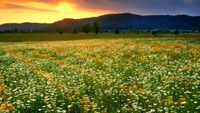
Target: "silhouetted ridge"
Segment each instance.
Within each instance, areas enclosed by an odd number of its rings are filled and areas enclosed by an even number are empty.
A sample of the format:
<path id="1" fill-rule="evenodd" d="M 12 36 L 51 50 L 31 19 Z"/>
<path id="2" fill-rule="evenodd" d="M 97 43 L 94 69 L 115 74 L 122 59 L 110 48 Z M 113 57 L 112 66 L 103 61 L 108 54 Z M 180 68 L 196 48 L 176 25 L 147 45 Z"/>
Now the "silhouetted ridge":
<path id="1" fill-rule="evenodd" d="M 83 25 L 88 24 L 92 25 L 94 22 L 98 22 L 102 29 L 107 30 L 117 30 L 115 29 L 122 30 L 128 30 L 132 29 L 141 30 L 152 30 L 156 29 L 167 30 L 173 30 L 177 29 L 184 30 L 196 30 L 197 28 L 200 24 L 200 17 L 198 16 L 178 15 L 174 16 L 166 15 L 143 15 L 145 16 L 134 14 L 126 13 L 123 13 L 119 14 L 109 14 L 96 17 L 87 18 L 79 19 L 72 19 L 68 18 L 61 20 L 55 22 L 51 24 L 30 23 L 14 24 L 6 24 L 0 25 L 0 30 L 4 30 L 13 29 L 18 28 L 16 29 L 31 30 L 41 30 L 54 31 L 58 29 L 65 30 L 63 31 L 74 30 L 80 30 Z"/>

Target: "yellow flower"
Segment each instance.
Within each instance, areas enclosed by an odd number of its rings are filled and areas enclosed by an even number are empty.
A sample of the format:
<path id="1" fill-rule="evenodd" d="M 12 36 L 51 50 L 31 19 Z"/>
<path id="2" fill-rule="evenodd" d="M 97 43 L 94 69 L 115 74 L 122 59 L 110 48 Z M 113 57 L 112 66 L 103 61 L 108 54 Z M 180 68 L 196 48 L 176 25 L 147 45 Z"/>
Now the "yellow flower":
<path id="1" fill-rule="evenodd" d="M 168 103 L 168 105 L 170 105 L 174 103 L 172 100 L 169 100 Z"/>
<path id="2" fill-rule="evenodd" d="M 106 109 L 101 112 L 102 113 L 107 113 L 107 110 Z"/>
<path id="3" fill-rule="evenodd" d="M 94 102 L 90 102 L 90 105 L 93 106 L 96 104 Z"/>
<path id="4" fill-rule="evenodd" d="M 169 104 L 167 103 L 169 102 L 164 102 L 165 105 Z"/>
<path id="5" fill-rule="evenodd" d="M 0 107 L 0 111 L 5 110 L 6 110 L 7 106 L 6 103 L 2 103 Z"/>
<path id="6" fill-rule="evenodd" d="M 186 101 L 186 98 L 182 97 L 178 99 L 180 100 L 178 101 Z"/>
<path id="7" fill-rule="evenodd" d="M 138 88 L 136 84 L 133 84 L 133 89 L 135 90 L 139 89 Z"/>
<path id="8" fill-rule="evenodd" d="M 88 106 L 85 106 L 83 107 L 84 111 L 88 111 L 89 110 Z"/>
<path id="9" fill-rule="evenodd" d="M 197 63 L 200 63 L 200 59 L 198 59 Z"/>
<path id="10" fill-rule="evenodd" d="M 75 97 L 75 95 L 71 96 L 71 99 L 74 99 Z"/>
<path id="11" fill-rule="evenodd" d="M 15 109 L 12 104 L 11 104 L 7 102 L 3 102 L 0 106 L 0 111 L 7 110 L 14 110 Z"/>
<path id="12" fill-rule="evenodd" d="M 169 100 L 173 100 L 173 96 L 169 96 L 169 98 L 168 96 Z"/>
<path id="13" fill-rule="evenodd" d="M 80 95 L 80 92 L 76 92 L 73 94 L 77 95 Z"/>

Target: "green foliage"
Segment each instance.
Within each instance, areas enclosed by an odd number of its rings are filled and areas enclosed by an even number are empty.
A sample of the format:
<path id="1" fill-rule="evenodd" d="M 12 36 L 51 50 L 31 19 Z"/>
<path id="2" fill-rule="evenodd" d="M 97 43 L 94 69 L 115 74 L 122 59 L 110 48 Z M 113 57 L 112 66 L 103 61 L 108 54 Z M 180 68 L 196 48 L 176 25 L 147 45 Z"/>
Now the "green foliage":
<path id="1" fill-rule="evenodd" d="M 175 34 L 178 35 L 180 33 L 179 30 L 175 30 Z"/>
<path id="2" fill-rule="evenodd" d="M 86 24 L 82 26 L 82 32 L 85 32 L 87 34 L 90 32 L 91 28 L 89 24 Z"/>
<path id="3" fill-rule="evenodd" d="M 200 32 L 200 24 L 198 27 L 198 31 Z"/>
<path id="4" fill-rule="evenodd" d="M 18 33 L 19 31 L 16 27 L 14 30 L 15 33 Z"/>
<path id="5" fill-rule="evenodd" d="M 92 27 L 96 35 L 97 34 L 99 33 L 101 28 L 97 22 L 94 22 L 93 26 Z"/>
<path id="6" fill-rule="evenodd" d="M 157 32 L 156 31 L 152 31 L 152 35 L 156 36 Z"/>
<path id="7" fill-rule="evenodd" d="M 120 32 L 121 31 L 117 30 L 116 29 L 115 34 L 120 34 Z"/>
<path id="8" fill-rule="evenodd" d="M 77 34 L 77 31 L 75 30 L 72 31 L 74 32 L 72 33 Z"/>
<path id="9" fill-rule="evenodd" d="M 59 34 L 63 34 L 63 31 L 61 29 L 57 29 L 57 33 Z"/>
<path id="10" fill-rule="evenodd" d="M 171 34 L 170 30 L 163 30 L 163 33 L 169 34 L 170 32 Z"/>

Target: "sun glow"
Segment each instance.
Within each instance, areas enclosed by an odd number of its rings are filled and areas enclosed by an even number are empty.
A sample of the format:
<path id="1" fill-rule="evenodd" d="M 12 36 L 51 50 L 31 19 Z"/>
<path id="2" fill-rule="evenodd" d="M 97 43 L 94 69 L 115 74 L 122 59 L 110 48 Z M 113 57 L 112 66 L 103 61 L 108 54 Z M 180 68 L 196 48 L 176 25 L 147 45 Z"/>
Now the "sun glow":
<path id="1" fill-rule="evenodd" d="M 61 11 L 64 12 L 65 12 L 65 8 L 62 8 Z"/>
<path id="2" fill-rule="evenodd" d="M 3 2 L 0 0 L 0 14 L 4 14 L 4 16 L 1 16 L 0 20 L 0 24 L 7 23 L 19 23 L 28 22 L 47 23 L 52 23 L 58 20 L 60 20 L 64 18 L 75 18 L 73 19 L 91 17 L 98 16 L 101 14 L 107 14 L 113 12 L 111 11 L 104 11 L 106 10 L 101 11 L 86 9 L 81 9 L 77 6 L 74 4 L 69 3 L 65 2 L 61 2 L 58 4 L 48 4 L 37 2 L 32 2 L 16 3 L 10 3 L 15 5 L 10 8 L 3 8 Z M 20 13 L 20 17 L 19 15 Z"/>

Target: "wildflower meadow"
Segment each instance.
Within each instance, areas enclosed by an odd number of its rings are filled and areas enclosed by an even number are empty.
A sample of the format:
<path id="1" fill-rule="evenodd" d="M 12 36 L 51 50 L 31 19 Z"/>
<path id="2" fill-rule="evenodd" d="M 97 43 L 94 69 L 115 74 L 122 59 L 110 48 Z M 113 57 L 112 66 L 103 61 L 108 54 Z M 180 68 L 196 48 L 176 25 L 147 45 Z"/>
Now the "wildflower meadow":
<path id="1" fill-rule="evenodd" d="M 200 44 L 192 39 L 183 39 L 179 38 L 175 39 L 169 37 L 167 38 L 153 38 L 99 39 L 93 39 L 61 41 L 43 41 L 39 42 L 35 41 L 29 42 L 0 42 L 0 112 L 27 113 L 168 113 L 200 113 Z"/>

